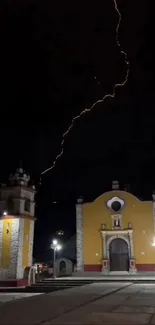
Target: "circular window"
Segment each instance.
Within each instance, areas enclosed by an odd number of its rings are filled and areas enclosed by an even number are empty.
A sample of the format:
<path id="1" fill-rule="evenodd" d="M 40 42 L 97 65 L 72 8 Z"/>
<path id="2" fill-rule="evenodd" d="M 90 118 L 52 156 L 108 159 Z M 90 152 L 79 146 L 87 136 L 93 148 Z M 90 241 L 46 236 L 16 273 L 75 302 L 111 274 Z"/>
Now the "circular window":
<path id="1" fill-rule="evenodd" d="M 118 212 L 121 208 L 121 203 L 119 201 L 115 201 L 111 204 L 111 208 L 116 212 Z"/>

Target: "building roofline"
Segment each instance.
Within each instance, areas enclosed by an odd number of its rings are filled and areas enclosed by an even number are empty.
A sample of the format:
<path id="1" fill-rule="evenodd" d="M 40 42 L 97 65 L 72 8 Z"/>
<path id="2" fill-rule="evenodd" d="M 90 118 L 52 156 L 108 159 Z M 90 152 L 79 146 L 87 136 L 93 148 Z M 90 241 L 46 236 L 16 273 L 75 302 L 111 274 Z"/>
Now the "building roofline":
<path id="1" fill-rule="evenodd" d="M 103 196 L 110 193 L 117 193 L 115 192 L 119 193 L 117 192 L 128 194 L 134 198 L 138 201 L 142 203 L 147 202 L 152 202 L 152 200 L 148 200 L 144 201 L 146 200 L 141 200 L 137 197 L 131 193 L 126 191 L 118 190 L 113 190 L 105 192 L 93 200 L 92 202 L 95 202 L 96 201 Z"/>

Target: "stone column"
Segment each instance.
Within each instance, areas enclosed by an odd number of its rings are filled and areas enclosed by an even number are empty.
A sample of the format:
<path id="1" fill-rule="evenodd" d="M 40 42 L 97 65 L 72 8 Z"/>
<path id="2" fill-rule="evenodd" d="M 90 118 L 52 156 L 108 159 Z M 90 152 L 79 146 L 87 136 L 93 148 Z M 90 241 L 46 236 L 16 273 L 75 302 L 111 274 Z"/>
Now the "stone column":
<path id="1" fill-rule="evenodd" d="M 76 209 L 76 251 L 77 267 L 77 271 L 79 271 L 83 272 L 84 270 L 83 252 L 83 210 L 82 212 L 83 208 L 82 209 L 83 202 L 82 198 L 79 198 L 77 202 Z"/>
<path id="2" fill-rule="evenodd" d="M 25 219 L 21 218 L 19 220 L 19 227 L 18 244 L 18 252 L 17 269 L 17 279 L 22 279 L 23 277 L 24 272 L 23 263 L 23 257 L 24 241 L 24 220 Z"/>
<path id="3" fill-rule="evenodd" d="M 107 274 L 109 270 L 109 263 L 107 255 L 107 251 L 106 238 L 106 232 L 103 231 L 102 233 L 103 243 L 103 252 L 102 267 L 102 273 Z"/>
<path id="4" fill-rule="evenodd" d="M 134 252 L 133 239 L 133 234 L 132 229 L 130 232 L 129 230 L 129 235 L 130 249 L 130 258 L 134 258 Z"/>
<path id="5" fill-rule="evenodd" d="M 129 273 L 135 274 L 137 272 L 136 265 L 136 260 L 134 256 L 134 252 L 133 237 L 133 231 L 131 230 L 130 229 L 128 234 L 129 236 L 130 249 L 129 264 Z"/>
<path id="6" fill-rule="evenodd" d="M 2 260 L 2 251 L 3 237 L 3 219 L 1 220 L 0 218 L 0 266 L 2 262 L 1 258 Z M 0 269 L 0 277 L 1 275 L 1 267 Z"/>
<path id="7" fill-rule="evenodd" d="M 30 222 L 30 226 L 29 241 L 29 245 L 28 260 L 28 266 L 32 266 L 33 264 L 33 250 L 34 234 L 34 226 L 35 220 L 31 220 Z"/>
<path id="8" fill-rule="evenodd" d="M 103 258 L 106 259 L 107 259 L 107 254 L 106 241 L 106 234 L 103 234 Z"/>
<path id="9" fill-rule="evenodd" d="M 152 195 L 153 200 L 152 205 L 153 203 L 153 213 L 154 227 L 154 234 L 155 232 L 155 190 Z"/>

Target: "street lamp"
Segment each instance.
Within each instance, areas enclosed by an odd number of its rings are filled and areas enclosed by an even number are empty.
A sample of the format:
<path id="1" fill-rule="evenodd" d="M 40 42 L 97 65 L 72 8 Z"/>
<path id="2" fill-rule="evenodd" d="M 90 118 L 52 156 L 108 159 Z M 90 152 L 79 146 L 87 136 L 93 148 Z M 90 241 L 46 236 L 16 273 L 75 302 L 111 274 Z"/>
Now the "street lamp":
<path id="1" fill-rule="evenodd" d="M 7 211 L 4 211 L 3 214 L 5 216 L 8 214 Z"/>
<path id="2" fill-rule="evenodd" d="M 51 248 L 52 248 L 54 253 L 53 258 L 53 278 L 56 278 L 56 269 L 55 265 L 56 259 L 56 251 L 58 251 L 62 248 L 61 245 L 59 245 L 57 240 L 54 239 L 52 242 Z"/>

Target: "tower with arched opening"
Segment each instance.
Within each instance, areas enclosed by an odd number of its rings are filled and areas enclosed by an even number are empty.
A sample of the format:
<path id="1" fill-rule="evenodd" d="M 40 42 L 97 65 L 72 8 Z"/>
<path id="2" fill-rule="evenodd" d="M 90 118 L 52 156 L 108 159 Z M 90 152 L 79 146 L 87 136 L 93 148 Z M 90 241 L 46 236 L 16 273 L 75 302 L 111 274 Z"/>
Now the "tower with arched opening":
<path id="1" fill-rule="evenodd" d="M 2 185 L 0 191 L 0 280 L 10 279 L 14 279 L 18 280 L 23 278 L 24 269 L 32 264 L 33 242 L 35 217 L 34 219 L 35 211 L 35 188 L 32 184 L 30 187 L 30 178 L 28 174 L 26 174 L 22 168 L 19 168 L 14 175 L 10 175 L 8 185 Z"/>

